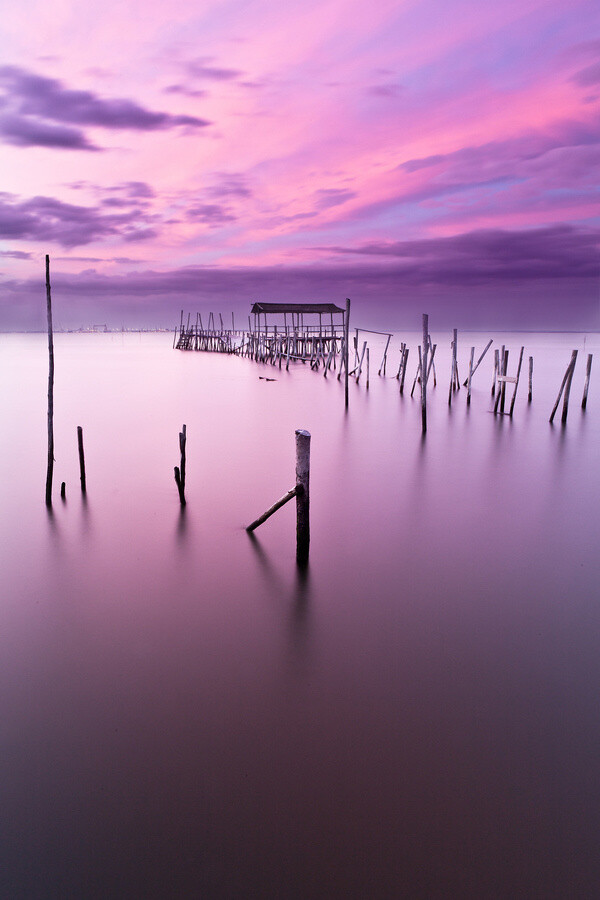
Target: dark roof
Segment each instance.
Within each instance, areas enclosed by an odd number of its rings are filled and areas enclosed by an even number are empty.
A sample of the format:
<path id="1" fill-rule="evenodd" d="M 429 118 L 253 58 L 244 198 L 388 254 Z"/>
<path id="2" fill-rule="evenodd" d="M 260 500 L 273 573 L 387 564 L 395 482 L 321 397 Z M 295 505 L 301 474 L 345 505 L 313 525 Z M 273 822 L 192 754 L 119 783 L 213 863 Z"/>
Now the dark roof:
<path id="1" fill-rule="evenodd" d="M 251 313 L 320 313 L 324 314 L 335 313 L 343 313 L 344 309 L 339 307 L 332 303 L 269 303 L 257 302 L 252 305 Z"/>

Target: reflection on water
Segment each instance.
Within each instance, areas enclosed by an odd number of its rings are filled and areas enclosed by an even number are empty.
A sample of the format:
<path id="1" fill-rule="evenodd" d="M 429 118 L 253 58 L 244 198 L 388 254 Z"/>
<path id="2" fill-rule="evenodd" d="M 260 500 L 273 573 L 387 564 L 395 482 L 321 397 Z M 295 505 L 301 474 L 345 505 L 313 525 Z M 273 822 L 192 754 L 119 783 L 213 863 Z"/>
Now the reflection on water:
<path id="1" fill-rule="evenodd" d="M 43 335 L 2 337 L 0 399 L 3 408 L 0 543 L 4 596 L 0 611 L 2 763 L 0 894 L 9 897 L 536 897 L 595 896 L 599 871 L 593 839 L 599 825 L 597 775 L 600 675 L 598 402 L 593 371 L 587 411 L 579 408 L 585 368 L 576 369 L 567 426 L 547 422 L 571 349 L 598 352 L 596 335 L 503 335 L 494 342 L 535 356 L 533 403 L 521 384 L 513 418 L 491 414 L 492 352 L 484 359 L 473 380 L 471 407 L 462 386 L 447 406 L 451 335 L 435 335 L 438 386 L 428 391 L 428 432 L 422 437 L 420 397 L 410 397 L 418 336 L 401 336 L 412 348 L 403 396 L 394 376 L 350 386 L 350 409 L 344 410 L 342 383 L 299 366 L 267 383 L 271 368 L 225 356 L 172 351 L 169 336 L 56 335 L 56 503 L 44 506 L 46 352 Z M 296 566 L 294 504 L 288 504 L 250 536 L 243 527 L 294 479 L 294 430 L 300 426 L 312 432 L 310 564 Z M 187 425 L 187 506 L 181 509 L 173 476 L 173 439 L 184 420 Z M 88 495 L 80 494 L 75 426 L 84 422 Z M 466 335 L 459 345 L 459 370 L 464 380 L 471 342 L 483 348 L 488 335 Z M 67 502 L 59 501 L 60 481 L 67 482 Z"/>

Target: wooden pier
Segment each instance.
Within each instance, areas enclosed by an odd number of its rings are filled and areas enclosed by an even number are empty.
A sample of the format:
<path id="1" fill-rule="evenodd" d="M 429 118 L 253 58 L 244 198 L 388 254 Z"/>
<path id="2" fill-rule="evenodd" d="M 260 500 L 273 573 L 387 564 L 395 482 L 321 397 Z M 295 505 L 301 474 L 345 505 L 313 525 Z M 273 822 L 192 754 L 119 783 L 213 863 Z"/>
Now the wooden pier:
<path id="1" fill-rule="evenodd" d="M 348 332 L 346 310 L 331 303 L 255 303 L 252 307 L 247 330 L 224 329 L 221 316 L 218 325 L 212 312 L 205 327 L 198 313 L 195 322 L 190 322 L 190 315 L 184 325 L 182 312 L 180 324 L 174 335 L 174 347 L 178 349 L 228 353 L 248 357 L 256 361 L 289 366 L 290 360 L 299 360 L 317 370 L 322 364 L 325 373 L 331 368 L 335 369 L 338 362 L 344 360 L 344 343 Z"/>

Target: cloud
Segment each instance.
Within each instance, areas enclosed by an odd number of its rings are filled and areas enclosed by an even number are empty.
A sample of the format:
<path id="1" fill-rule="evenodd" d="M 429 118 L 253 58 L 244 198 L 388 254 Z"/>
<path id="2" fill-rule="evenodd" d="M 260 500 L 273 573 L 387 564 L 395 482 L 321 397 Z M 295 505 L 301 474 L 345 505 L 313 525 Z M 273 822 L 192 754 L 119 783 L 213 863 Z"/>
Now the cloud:
<path id="1" fill-rule="evenodd" d="M 195 98 L 206 96 L 207 92 L 204 90 L 191 88 L 187 86 L 179 84 L 172 84 L 163 89 L 165 93 L 174 94 L 178 94 Z"/>
<path id="2" fill-rule="evenodd" d="M 600 229 L 577 229 L 571 226 L 559 224 L 543 228 L 518 231 L 507 231 L 495 229 L 473 231 L 449 237 L 410 241 L 370 242 L 358 247 L 335 247 L 315 248 L 329 253 L 395 260 L 402 260 L 402 267 L 396 270 L 403 280 L 417 283 L 430 282 L 446 283 L 493 282 L 497 283 L 511 280 L 594 278 L 598 276 L 598 252 L 600 248 Z"/>
<path id="3" fill-rule="evenodd" d="M 219 174 L 219 182 L 207 189 L 206 193 L 210 196 L 215 198 L 230 197 L 247 198 L 254 194 L 248 185 L 246 177 L 242 174 Z"/>
<path id="4" fill-rule="evenodd" d="M 372 96 L 388 98 L 394 98 L 399 97 L 403 90 L 402 86 L 396 83 L 383 83 L 371 85 L 367 89 L 367 93 Z"/>
<path id="5" fill-rule="evenodd" d="M 189 219 L 207 224 L 211 227 L 216 227 L 231 222 L 236 221 L 237 217 L 230 212 L 226 207 L 218 204 L 201 204 L 187 210 L 187 218 Z"/>
<path id="6" fill-rule="evenodd" d="M 0 257 L 7 258 L 19 259 L 24 260 L 29 260 L 33 258 L 32 254 L 28 252 L 20 251 L 0 251 Z"/>
<path id="7" fill-rule="evenodd" d="M 25 200 L 20 200 L 12 195 L 2 194 L 0 198 L 0 238 L 39 241 L 57 243 L 64 247 L 76 247 L 116 235 L 127 241 L 146 240 L 157 233 L 151 228 L 148 215 L 139 209 L 131 209 L 124 213 L 108 214 L 101 209 L 70 204 L 48 197 L 38 196 Z"/>
<path id="8" fill-rule="evenodd" d="M 600 84 L 600 61 L 593 64 L 582 69 L 573 75 L 570 80 L 575 83 L 581 86 L 588 87 L 592 85 Z"/>
<path id="9" fill-rule="evenodd" d="M 211 62 L 209 57 L 201 57 L 187 63 L 186 68 L 189 74 L 193 77 L 205 80 L 218 81 L 228 81 L 237 79 L 243 75 L 242 71 L 230 68 L 219 67 L 206 64 Z"/>
<path id="10" fill-rule="evenodd" d="M 208 127 L 210 121 L 196 117 L 150 110 L 129 99 L 105 99 L 92 92 L 67 88 L 58 80 L 45 77 L 15 66 L 0 67 L 0 85 L 5 91 L 1 104 L 9 109 L 0 119 L 0 132 L 6 142 L 23 146 L 36 146 L 80 150 L 98 150 L 89 141 L 81 129 L 86 126 L 120 130 L 157 131 L 181 126 L 194 129 Z"/>
<path id="11" fill-rule="evenodd" d="M 16 146 L 34 146 L 72 150 L 98 151 L 100 149 L 89 141 L 81 130 L 12 114 L 12 115 L 0 115 L 0 134 L 6 143 Z"/>
<path id="12" fill-rule="evenodd" d="M 319 210 L 322 210 L 341 205 L 345 203 L 356 196 L 355 192 L 345 189 L 320 189 L 315 192 L 316 205 Z"/>

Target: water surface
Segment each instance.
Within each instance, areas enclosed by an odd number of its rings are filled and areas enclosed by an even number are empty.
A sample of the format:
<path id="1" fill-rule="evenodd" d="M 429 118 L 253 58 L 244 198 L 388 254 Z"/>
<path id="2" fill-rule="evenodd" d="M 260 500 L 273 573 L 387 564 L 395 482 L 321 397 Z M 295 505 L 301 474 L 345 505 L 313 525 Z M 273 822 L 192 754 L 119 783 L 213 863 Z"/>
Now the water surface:
<path id="1" fill-rule="evenodd" d="M 396 336 L 386 378 L 376 376 L 381 348 L 373 342 L 370 386 L 350 384 L 350 411 L 344 412 L 342 385 L 299 364 L 288 372 L 225 355 L 173 352 L 169 335 L 56 335 L 55 500 L 50 515 L 44 506 L 47 354 L 44 335 L 5 335 L 0 339 L 1 483 L 0 727 L 2 736 L 1 893 L 9 898 L 124 897 L 591 897 L 598 882 L 600 691 L 599 392 L 593 370 L 587 412 L 580 411 L 586 353 L 600 350 L 598 335 L 460 335 L 459 372 L 465 377 L 471 343 L 480 353 L 490 336 L 509 347 L 512 372 L 522 343 L 535 360 L 533 404 L 528 405 L 526 371 L 511 419 L 490 414 L 491 351 L 474 377 L 471 407 L 463 388 L 448 407 L 451 335 L 434 333 L 438 385 L 429 391 L 428 433 L 423 440 L 418 388 L 410 399 L 418 335 Z M 294 429 L 312 432 L 310 565 L 305 573 L 295 567 L 293 503 L 248 537 L 245 526 L 294 484 Z M 547 422 L 570 352 L 580 350 L 567 426 Z M 187 423 L 187 508 L 181 513 L 172 470 L 179 461 L 178 432 Z M 403 397 L 394 378 L 400 338 L 412 348 Z M 87 498 L 79 490 L 76 426 L 83 426 L 88 478 Z M 59 498 L 60 481 L 67 482 L 66 503 Z"/>

